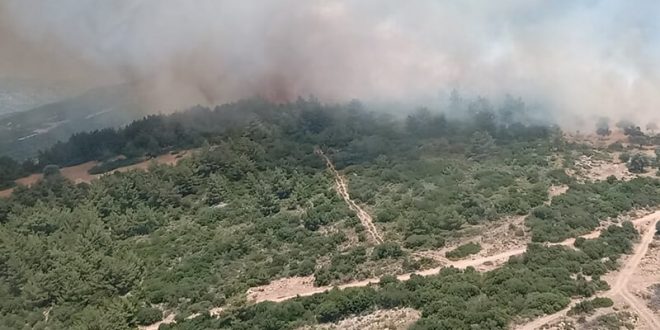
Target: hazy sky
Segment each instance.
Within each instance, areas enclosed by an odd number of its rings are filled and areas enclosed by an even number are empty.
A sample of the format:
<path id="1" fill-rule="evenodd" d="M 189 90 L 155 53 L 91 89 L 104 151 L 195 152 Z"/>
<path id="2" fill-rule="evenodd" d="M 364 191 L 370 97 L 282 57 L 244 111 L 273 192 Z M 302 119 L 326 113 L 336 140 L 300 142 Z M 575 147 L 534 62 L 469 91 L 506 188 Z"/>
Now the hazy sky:
<path id="1" fill-rule="evenodd" d="M 155 103 L 166 108 L 198 103 L 214 104 L 257 94 L 278 100 L 313 94 L 324 100 L 344 100 L 355 98 L 368 100 L 409 99 L 437 95 L 453 88 L 489 96 L 511 93 L 545 105 L 558 115 L 629 117 L 650 120 L 660 107 L 660 1 L 463 0 L 459 1 L 416 0 L 362 0 L 358 1 L 270 0 L 249 1 L 203 0 L 188 1 L 166 0 L 60 0 L 56 1 L 4 0 L 0 5 L 0 75 L 78 81 L 90 85 L 139 80 Z"/>

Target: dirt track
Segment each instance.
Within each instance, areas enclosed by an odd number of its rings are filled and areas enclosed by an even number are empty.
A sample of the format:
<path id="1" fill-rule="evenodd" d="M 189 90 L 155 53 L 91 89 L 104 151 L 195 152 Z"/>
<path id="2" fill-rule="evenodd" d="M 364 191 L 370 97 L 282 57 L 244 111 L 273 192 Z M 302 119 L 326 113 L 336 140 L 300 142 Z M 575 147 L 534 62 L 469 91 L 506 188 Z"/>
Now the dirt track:
<path id="1" fill-rule="evenodd" d="M 350 198 L 345 178 L 338 172 L 329 158 L 324 154 L 322 150 L 317 148 L 314 152 L 323 158 L 328 168 L 332 173 L 335 179 L 335 187 L 338 193 L 344 200 L 350 209 L 354 211 L 367 232 L 371 235 L 372 239 L 378 244 L 385 242 L 378 230 L 373 223 L 373 219 L 369 213 L 365 211 Z"/>
<path id="2" fill-rule="evenodd" d="M 255 302 L 270 301 L 278 302 L 288 300 L 300 296 L 307 296 L 331 290 L 334 286 L 313 287 L 312 281 L 306 281 L 307 285 L 300 285 L 292 287 L 288 290 L 286 294 L 282 294 L 283 289 L 276 292 L 271 292 L 267 289 L 268 285 L 258 288 L 252 288 L 248 293 L 249 299 Z M 442 268 L 449 267 L 453 267 L 463 269 L 469 267 L 476 267 L 491 262 L 505 261 L 512 256 L 524 254 L 526 247 L 506 251 L 490 256 L 486 256 L 473 259 L 467 259 L 455 261 L 449 261 L 438 267 L 417 272 L 398 275 L 397 278 L 402 281 L 408 280 L 413 275 L 427 276 L 437 274 Z M 360 287 L 378 283 L 380 280 L 379 277 L 348 283 L 337 286 L 337 288 L 341 289 L 353 287 Z M 655 218 L 660 217 L 660 211 L 655 212 L 638 219 L 632 221 L 636 224 L 647 222 Z M 572 238 L 561 242 L 547 244 L 552 245 L 572 246 L 576 239 Z M 562 316 L 553 314 L 528 324 L 532 325 L 538 323 L 547 318 L 551 321 Z M 596 230 L 581 237 L 592 238 L 598 237 L 600 230 Z M 639 251 L 639 246 L 634 255 L 635 256 L 641 252 L 643 257 L 644 251 Z M 532 327 L 525 327 L 524 329 L 536 329 Z M 546 324 L 546 321 L 540 325 Z M 636 268 L 635 264 L 632 269 Z"/>
<path id="3" fill-rule="evenodd" d="M 626 263 L 620 272 L 616 282 L 612 287 L 610 291 L 613 295 L 620 294 L 625 301 L 636 311 L 641 319 L 643 319 L 649 329 L 660 329 L 660 320 L 657 319 L 652 311 L 647 306 L 645 302 L 630 292 L 627 286 L 629 280 L 639 265 L 640 262 L 647 252 L 649 245 L 652 241 L 655 233 L 655 226 L 657 221 L 657 216 L 651 219 L 649 224 L 646 228 L 641 240 L 634 253 Z"/>
<path id="4" fill-rule="evenodd" d="M 613 298 L 619 296 L 635 311 L 648 327 L 648 329 L 660 329 L 660 322 L 648 308 L 643 301 L 628 291 L 627 284 L 629 279 L 637 268 L 640 262 L 648 250 L 649 245 L 653 239 L 655 231 L 655 224 L 660 216 L 660 210 L 650 214 L 634 220 L 633 222 L 643 234 L 632 255 L 627 258 L 623 266 L 616 275 L 614 283 L 610 283 L 611 287 L 608 291 L 598 296 Z M 534 330 L 542 328 L 544 325 L 553 323 L 566 315 L 569 309 L 580 300 L 575 300 L 566 308 L 556 313 L 542 317 L 531 322 L 517 327 L 518 330 Z"/>

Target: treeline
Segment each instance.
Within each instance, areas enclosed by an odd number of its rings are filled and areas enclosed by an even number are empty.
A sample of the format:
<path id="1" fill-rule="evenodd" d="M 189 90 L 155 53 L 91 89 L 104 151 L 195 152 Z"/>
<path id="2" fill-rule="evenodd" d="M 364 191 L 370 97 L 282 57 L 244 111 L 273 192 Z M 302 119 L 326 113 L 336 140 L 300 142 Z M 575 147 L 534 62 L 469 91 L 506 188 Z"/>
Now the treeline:
<path id="1" fill-rule="evenodd" d="M 17 162 L 13 159 L 5 156 L 0 156 L 0 190 L 14 186 L 14 180 L 30 174 L 31 172 L 27 169 L 21 164 Z"/>
<path id="2" fill-rule="evenodd" d="M 174 150 L 198 147 L 206 143 L 214 144 L 229 131 L 240 131 L 251 124 L 255 130 L 262 123 L 267 123 L 291 139 L 300 140 L 332 147 L 343 147 L 348 145 L 350 150 L 343 154 L 342 162 L 358 162 L 366 157 L 371 158 L 383 151 L 391 139 L 398 139 L 399 148 L 409 148 L 415 142 L 401 143 L 402 134 L 415 138 L 435 138 L 446 137 L 453 141 L 473 140 L 470 154 L 475 160 L 487 154 L 494 144 L 517 140 L 522 141 L 547 136 L 552 129 L 546 125 L 540 125 L 528 118 L 524 102 L 509 97 L 501 106 L 496 107 L 485 99 L 463 100 L 455 94 L 452 103 L 444 113 L 435 113 L 422 109 L 407 117 L 403 126 L 397 118 L 367 111 L 356 101 L 341 105 L 323 105 L 313 98 L 306 100 L 301 98 L 295 102 L 277 105 L 260 99 L 252 99 L 210 108 L 198 106 L 185 111 L 168 115 L 151 115 L 118 129 L 111 128 L 74 134 L 65 142 L 59 142 L 46 150 L 40 151 L 36 160 L 29 160 L 20 165 L 14 162 L 10 162 L 11 175 L 0 174 L 0 185 L 9 186 L 16 177 L 17 170 L 21 174 L 39 172 L 47 165 L 70 166 L 93 160 L 108 162 L 95 169 L 95 173 Z M 460 114 L 448 119 L 446 113 Z M 117 156 L 122 158 L 117 164 Z"/>
<path id="3" fill-rule="evenodd" d="M 598 291 L 608 289 L 608 284 L 599 278 L 605 272 L 592 272 L 592 264 L 600 264 L 605 271 L 615 269 L 621 253 L 629 252 L 632 240 L 638 237 L 633 225 L 627 221 L 621 227 L 613 225 L 598 238 L 584 241 L 583 244 L 596 245 L 613 244 L 611 251 L 602 255 L 590 255 L 584 251 L 558 246 L 550 247 L 534 244 L 530 245 L 527 252 L 521 256 L 511 258 L 503 267 L 482 274 L 471 268 L 460 270 L 453 268 L 442 269 L 438 275 L 423 277 L 413 275 L 410 280 L 402 282 L 391 276 L 384 276 L 378 285 L 361 288 L 336 289 L 328 292 L 278 303 L 266 302 L 227 311 L 218 318 L 212 318 L 208 314 L 161 327 L 168 329 L 198 329 L 203 328 L 226 329 L 294 329 L 306 324 L 334 322 L 349 316 L 368 313 L 377 309 L 387 309 L 401 307 L 411 307 L 422 311 L 422 317 L 411 329 L 507 329 L 514 318 L 528 318 L 556 312 L 567 307 L 572 297 L 591 297 Z M 597 298 L 581 305 L 579 311 L 589 311 L 594 308 L 608 305 L 608 301 Z"/>

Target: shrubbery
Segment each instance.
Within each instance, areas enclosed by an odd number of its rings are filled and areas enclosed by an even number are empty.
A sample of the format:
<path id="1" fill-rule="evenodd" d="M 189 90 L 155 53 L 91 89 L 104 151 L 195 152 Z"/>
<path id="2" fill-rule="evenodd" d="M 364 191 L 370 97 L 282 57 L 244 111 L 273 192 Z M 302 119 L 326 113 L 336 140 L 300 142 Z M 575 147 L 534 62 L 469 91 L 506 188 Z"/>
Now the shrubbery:
<path id="1" fill-rule="evenodd" d="M 452 260 L 460 259 L 466 257 L 470 255 L 479 253 L 481 250 L 481 245 L 478 243 L 472 242 L 465 244 L 458 247 L 453 250 L 446 252 L 446 257 Z"/>
<path id="2" fill-rule="evenodd" d="M 135 314 L 136 321 L 138 325 L 147 325 L 152 324 L 162 319 L 163 315 L 162 311 L 160 309 L 148 307 L 140 307 L 137 311 L 136 316 Z"/>
<path id="3" fill-rule="evenodd" d="M 578 303 L 574 306 L 568 311 L 568 315 L 586 314 L 590 314 L 594 312 L 598 308 L 605 308 L 613 306 L 613 302 L 610 298 L 602 297 L 597 297 L 591 300 L 584 300 Z"/>

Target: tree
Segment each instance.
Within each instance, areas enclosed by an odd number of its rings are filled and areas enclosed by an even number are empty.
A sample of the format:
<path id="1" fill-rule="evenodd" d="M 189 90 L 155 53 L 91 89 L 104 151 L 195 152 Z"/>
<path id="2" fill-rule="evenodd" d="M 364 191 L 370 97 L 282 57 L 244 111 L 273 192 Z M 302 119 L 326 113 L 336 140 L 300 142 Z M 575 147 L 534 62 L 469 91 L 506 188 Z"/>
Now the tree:
<path id="1" fill-rule="evenodd" d="M 638 145 L 639 145 L 640 149 L 643 145 L 648 144 L 649 140 L 649 138 L 645 135 L 641 134 L 641 135 L 636 134 L 634 135 L 630 135 L 629 138 L 630 143 Z"/>
<path id="2" fill-rule="evenodd" d="M 656 134 L 655 133 L 658 129 L 658 125 L 654 122 L 649 122 L 646 126 L 646 130 L 652 134 Z"/>
<path id="3" fill-rule="evenodd" d="M 476 161 L 480 161 L 485 159 L 492 154 L 495 148 L 495 142 L 492 136 L 488 132 L 482 131 L 476 131 L 472 136 L 469 148 L 467 153 L 468 157 Z"/>
<path id="4" fill-rule="evenodd" d="M 608 136 L 612 133 L 609 127 L 609 119 L 607 118 L 600 118 L 597 123 L 596 126 L 596 133 L 601 136 L 606 137 L 604 136 Z"/>
<path id="5" fill-rule="evenodd" d="M 622 130 L 624 130 L 627 128 L 634 127 L 635 125 L 632 121 L 626 120 L 621 120 L 616 123 L 616 127 Z"/>
<path id="6" fill-rule="evenodd" d="M 163 318 L 163 314 L 161 310 L 156 308 L 146 307 L 140 307 L 137 312 L 135 318 L 136 316 L 136 321 L 138 325 L 149 325 L 161 320 Z"/>
<path id="7" fill-rule="evenodd" d="M 52 177 L 58 175 L 60 175 L 60 170 L 59 166 L 55 165 L 48 165 L 44 167 L 43 172 L 44 178 L 47 178 Z"/>
<path id="8" fill-rule="evenodd" d="M 639 126 L 630 126 L 624 128 L 624 134 L 632 137 L 635 136 L 644 136 L 644 134 Z"/>
<path id="9" fill-rule="evenodd" d="M 645 167 L 649 166 L 651 163 L 648 157 L 642 154 L 634 154 L 630 159 L 627 166 L 629 171 L 633 173 L 644 173 L 645 171 Z"/>
<path id="10" fill-rule="evenodd" d="M 220 174 L 214 173 L 210 175 L 208 182 L 208 189 L 207 193 L 206 200 L 207 205 L 216 207 L 220 205 L 225 202 L 228 196 L 227 188 L 228 180 Z"/>
<path id="11" fill-rule="evenodd" d="M 403 254 L 403 252 L 398 244 L 391 242 L 385 242 L 375 247 L 372 254 L 372 259 L 376 260 L 388 258 L 397 258 Z"/>

